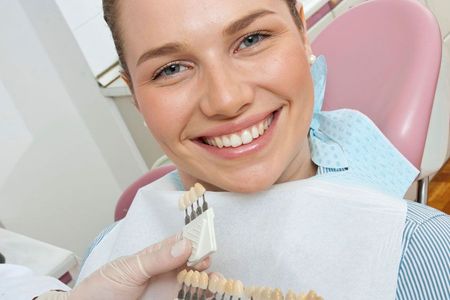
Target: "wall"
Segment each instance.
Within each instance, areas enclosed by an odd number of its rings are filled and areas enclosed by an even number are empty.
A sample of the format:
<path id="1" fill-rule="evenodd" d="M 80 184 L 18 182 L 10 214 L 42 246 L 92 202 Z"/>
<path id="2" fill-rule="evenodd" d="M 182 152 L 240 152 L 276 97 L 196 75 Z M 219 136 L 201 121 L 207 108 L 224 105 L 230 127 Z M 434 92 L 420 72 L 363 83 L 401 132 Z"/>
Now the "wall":
<path id="1" fill-rule="evenodd" d="M 60 9 L 63 16 L 70 28 L 77 42 L 93 73 L 98 75 L 117 62 L 118 57 L 116 53 L 112 38 L 108 27 L 103 18 L 102 0 L 54 0 Z"/>
<path id="2" fill-rule="evenodd" d="M 74 251 L 81 256 L 90 242 L 101 229 L 112 222 L 115 202 L 123 189 L 147 169 L 116 107 L 100 93 L 98 86 L 70 30 L 53 0 L 28 1 L 24 0 L 10 1 L 0 1 L 0 110 L 0 220 L 7 229 Z"/>

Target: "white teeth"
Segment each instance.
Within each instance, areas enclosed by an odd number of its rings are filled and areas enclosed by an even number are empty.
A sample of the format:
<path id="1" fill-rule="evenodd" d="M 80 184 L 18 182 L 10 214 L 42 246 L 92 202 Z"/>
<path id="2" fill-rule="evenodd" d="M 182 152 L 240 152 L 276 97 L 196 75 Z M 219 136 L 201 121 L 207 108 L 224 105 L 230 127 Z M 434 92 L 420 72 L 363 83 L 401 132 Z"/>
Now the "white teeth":
<path id="1" fill-rule="evenodd" d="M 247 144 L 251 142 L 253 139 L 252 135 L 249 130 L 244 130 L 241 135 L 241 139 L 243 144 Z"/>
<path id="2" fill-rule="evenodd" d="M 221 136 L 212 138 L 205 138 L 204 141 L 208 144 L 219 148 L 228 147 L 238 147 L 244 144 L 248 144 L 259 137 L 262 136 L 269 127 L 272 122 L 273 118 L 273 114 L 269 116 L 269 117 L 255 125 L 252 126 L 238 133 L 238 132 L 228 135 Z"/>
<path id="3" fill-rule="evenodd" d="M 259 135 L 262 135 L 264 132 L 264 127 L 263 123 L 259 123 L 258 126 Z"/>
<path id="4" fill-rule="evenodd" d="M 255 139 L 259 137 L 259 132 L 256 126 L 252 126 L 251 131 L 253 139 Z"/>
<path id="5" fill-rule="evenodd" d="M 224 147 L 229 147 L 231 146 L 231 142 L 228 136 L 224 136 L 223 135 L 222 140 Z"/>
<path id="6" fill-rule="evenodd" d="M 223 148 L 223 146 L 224 146 L 222 141 L 220 137 L 215 137 L 214 140 L 215 142 L 219 148 Z"/>
<path id="7" fill-rule="evenodd" d="M 232 134 L 230 137 L 231 142 L 231 146 L 233 147 L 237 147 L 242 145 L 242 139 L 236 134 Z"/>

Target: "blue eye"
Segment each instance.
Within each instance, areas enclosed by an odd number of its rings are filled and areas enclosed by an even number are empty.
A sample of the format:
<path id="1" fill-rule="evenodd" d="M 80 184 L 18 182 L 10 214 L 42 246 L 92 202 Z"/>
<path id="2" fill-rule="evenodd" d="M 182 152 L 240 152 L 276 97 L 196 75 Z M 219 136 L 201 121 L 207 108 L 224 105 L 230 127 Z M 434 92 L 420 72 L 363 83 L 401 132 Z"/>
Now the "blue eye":
<path id="1" fill-rule="evenodd" d="M 165 67 L 158 71 L 157 72 L 153 78 L 153 80 L 157 79 L 161 77 L 170 77 L 175 75 L 188 69 L 187 67 L 182 65 L 178 63 L 174 63 Z"/>
<path id="2" fill-rule="evenodd" d="M 245 37 L 240 44 L 238 48 L 238 50 L 244 49 L 255 45 L 262 41 L 263 40 L 269 36 L 266 34 L 259 33 L 255 33 Z"/>

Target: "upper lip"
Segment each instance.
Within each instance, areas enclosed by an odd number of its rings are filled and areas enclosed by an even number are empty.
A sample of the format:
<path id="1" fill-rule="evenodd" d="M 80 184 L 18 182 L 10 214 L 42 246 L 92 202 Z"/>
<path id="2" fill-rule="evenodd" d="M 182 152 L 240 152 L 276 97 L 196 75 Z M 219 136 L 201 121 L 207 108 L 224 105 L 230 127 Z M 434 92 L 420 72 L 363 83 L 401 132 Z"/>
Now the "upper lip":
<path id="1" fill-rule="evenodd" d="M 239 120 L 229 122 L 209 129 L 201 133 L 197 138 L 204 138 L 221 136 L 234 133 L 248 128 L 262 121 L 267 118 L 271 114 L 277 110 L 272 110 L 274 111 L 265 112 L 253 115 L 245 119 L 238 121 Z"/>

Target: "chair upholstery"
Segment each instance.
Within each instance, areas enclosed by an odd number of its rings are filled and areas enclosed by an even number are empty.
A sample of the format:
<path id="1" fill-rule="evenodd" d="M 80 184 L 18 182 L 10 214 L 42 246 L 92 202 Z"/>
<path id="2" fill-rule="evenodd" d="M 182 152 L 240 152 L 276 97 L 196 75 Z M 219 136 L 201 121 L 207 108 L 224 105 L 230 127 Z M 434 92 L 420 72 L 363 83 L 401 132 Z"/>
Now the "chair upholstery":
<path id="1" fill-rule="evenodd" d="M 342 108 L 350 108 L 358 110 L 370 117 L 385 135 L 410 162 L 420 170 L 440 68 L 442 44 L 439 26 L 433 15 L 416 0 L 371 0 L 356 6 L 337 18 L 321 32 L 312 44 L 313 53 L 326 56 L 329 70 L 323 110 L 331 110 Z"/>
<path id="2" fill-rule="evenodd" d="M 133 183 L 123 192 L 118 201 L 116 205 L 115 212 L 115 221 L 119 220 L 126 216 L 128 210 L 138 190 L 142 187 L 156 180 L 170 172 L 176 169 L 174 165 L 166 165 L 168 166 L 163 166 L 152 170 L 145 174 Z"/>

